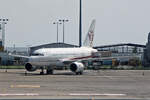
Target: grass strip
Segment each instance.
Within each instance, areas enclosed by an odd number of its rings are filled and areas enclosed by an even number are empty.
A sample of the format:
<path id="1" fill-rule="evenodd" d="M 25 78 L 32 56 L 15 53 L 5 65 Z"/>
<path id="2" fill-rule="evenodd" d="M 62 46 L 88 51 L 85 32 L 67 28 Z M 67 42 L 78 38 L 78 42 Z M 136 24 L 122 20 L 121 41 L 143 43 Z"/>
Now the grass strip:
<path id="1" fill-rule="evenodd" d="M 0 66 L 0 69 L 24 69 L 26 67 L 22 66 Z"/>

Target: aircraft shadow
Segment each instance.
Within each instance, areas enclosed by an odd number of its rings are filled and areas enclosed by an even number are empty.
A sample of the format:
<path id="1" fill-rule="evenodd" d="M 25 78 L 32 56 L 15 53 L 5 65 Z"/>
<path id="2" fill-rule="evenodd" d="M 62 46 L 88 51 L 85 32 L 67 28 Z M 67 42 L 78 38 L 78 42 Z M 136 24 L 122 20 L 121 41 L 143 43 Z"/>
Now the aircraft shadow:
<path id="1" fill-rule="evenodd" d="M 51 76 L 58 75 L 62 76 L 60 75 L 64 76 L 62 75 L 70 76 L 74 76 L 75 74 L 71 72 L 65 72 L 63 73 L 55 73 L 51 75 L 52 74 L 46 74 L 46 73 L 42 75 L 39 73 L 19 73 L 20 75 L 25 76 Z"/>
<path id="2" fill-rule="evenodd" d="M 18 74 L 22 76 L 42 76 L 41 74 L 36 72 L 36 73 L 29 72 L 25 71 L 19 71 L 21 72 L 17 71 L 16 72 L 12 71 L 8 71 L 10 70 L 6 71 L 8 72 L 2 71 L 0 73 L 7 74 Z M 60 75 L 65 76 L 63 75 L 68 76 L 76 76 L 76 74 L 72 72 L 61 72 L 57 71 L 59 72 L 54 72 L 54 74 L 52 74 L 53 75 L 59 75 L 62 76 Z M 51 76 L 52 75 L 51 74 L 48 74 L 44 73 L 43 75 L 46 76 Z M 83 73 L 86 74 L 86 72 Z"/>

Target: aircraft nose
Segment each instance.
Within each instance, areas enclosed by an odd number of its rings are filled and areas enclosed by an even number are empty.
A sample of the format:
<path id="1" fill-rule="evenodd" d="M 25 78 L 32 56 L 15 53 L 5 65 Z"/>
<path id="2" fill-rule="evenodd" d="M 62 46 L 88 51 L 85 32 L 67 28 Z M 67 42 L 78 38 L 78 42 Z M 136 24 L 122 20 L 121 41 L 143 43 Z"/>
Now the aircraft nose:
<path id="1" fill-rule="evenodd" d="M 93 49 L 92 52 L 96 53 L 99 52 L 95 49 Z"/>
<path id="2" fill-rule="evenodd" d="M 100 57 L 101 56 L 99 52 L 98 51 L 94 49 L 92 52 L 92 55 L 95 57 Z"/>

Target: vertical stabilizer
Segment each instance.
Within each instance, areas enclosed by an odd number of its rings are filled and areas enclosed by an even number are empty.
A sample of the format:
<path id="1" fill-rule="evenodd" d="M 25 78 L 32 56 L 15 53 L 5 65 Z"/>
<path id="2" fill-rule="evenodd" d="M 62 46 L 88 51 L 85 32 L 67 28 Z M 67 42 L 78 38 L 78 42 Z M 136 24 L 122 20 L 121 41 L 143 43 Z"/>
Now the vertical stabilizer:
<path id="1" fill-rule="evenodd" d="M 96 20 L 93 20 L 87 34 L 83 44 L 83 47 L 92 47 L 93 46 L 94 32 Z"/>

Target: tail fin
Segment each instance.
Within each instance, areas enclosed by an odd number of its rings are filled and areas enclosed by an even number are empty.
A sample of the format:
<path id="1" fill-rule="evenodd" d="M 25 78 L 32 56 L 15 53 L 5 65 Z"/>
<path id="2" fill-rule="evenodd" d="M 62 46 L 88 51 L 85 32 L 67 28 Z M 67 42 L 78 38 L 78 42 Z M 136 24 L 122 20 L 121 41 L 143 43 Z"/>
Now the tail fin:
<path id="1" fill-rule="evenodd" d="M 94 32 L 96 20 L 93 20 L 90 27 L 85 39 L 83 45 L 85 47 L 92 47 L 93 46 Z"/>

